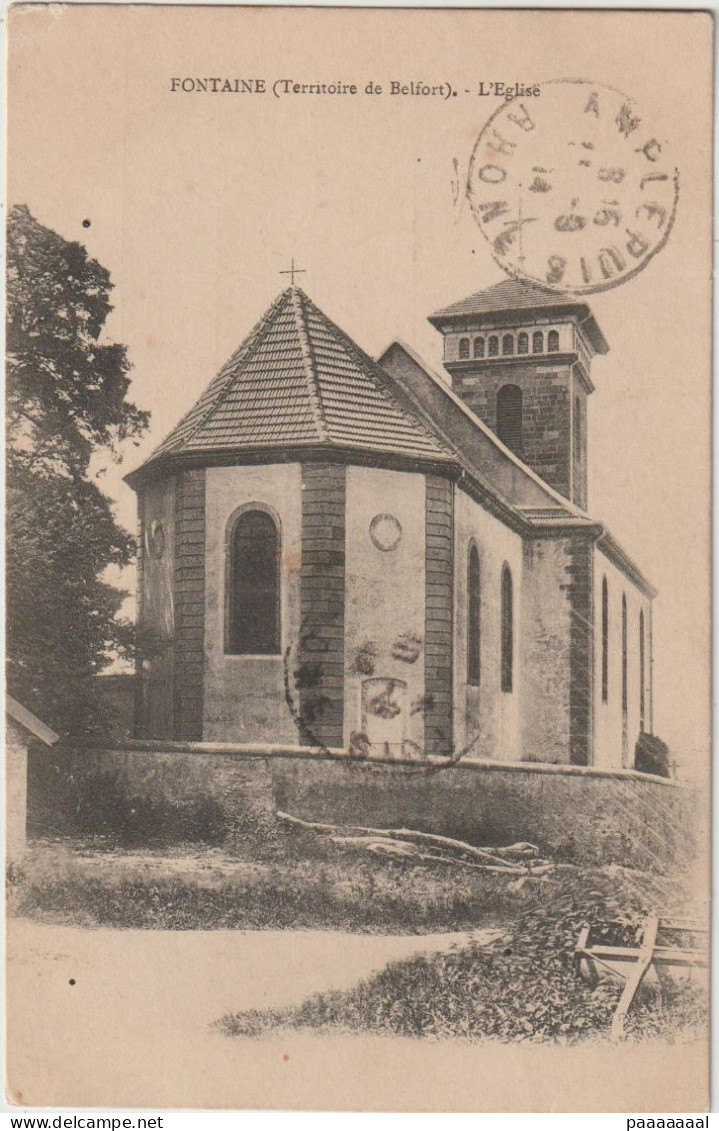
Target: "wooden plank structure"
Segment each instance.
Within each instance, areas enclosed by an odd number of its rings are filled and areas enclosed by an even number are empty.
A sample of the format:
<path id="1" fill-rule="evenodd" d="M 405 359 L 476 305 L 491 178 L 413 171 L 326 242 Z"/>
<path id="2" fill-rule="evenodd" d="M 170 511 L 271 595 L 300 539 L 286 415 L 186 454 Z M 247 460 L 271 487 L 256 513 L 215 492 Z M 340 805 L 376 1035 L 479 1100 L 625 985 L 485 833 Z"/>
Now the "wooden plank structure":
<path id="1" fill-rule="evenodd" d="M 578 974 L 595 986 L 599 979 L 598 966 L 603 968 L 624 979 L 624 986 L 612 1020 L 610 1032 L 613 1041 L 623 1038 L 625 1018 L 638 990 L 649 970 L 654 968 L 660 992 L 662 988 L 662 974 L 669 968 L 708 968 L 708 930 L 686 920 L 671 920 L 648 916 L 640 927 L 633 931 L 635 945 L 615 945 L 611 940 L 611 934 L 627 935 L 627 924 L 606 922 L 602 924 L 588 925 L 582 929 L 575 950 L 575 962 Z"/>

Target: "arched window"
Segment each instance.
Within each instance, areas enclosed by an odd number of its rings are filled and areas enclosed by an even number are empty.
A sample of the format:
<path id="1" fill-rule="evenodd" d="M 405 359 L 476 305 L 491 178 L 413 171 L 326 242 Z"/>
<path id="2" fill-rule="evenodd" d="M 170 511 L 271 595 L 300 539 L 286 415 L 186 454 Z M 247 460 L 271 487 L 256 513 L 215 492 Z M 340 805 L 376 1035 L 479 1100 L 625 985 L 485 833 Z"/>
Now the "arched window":
<path id="1" fill-rule="evenodd" d="M 474 358 L 483 358 L 485 351 L 485 345 L 483 337 L 476 337 L 474 340 Z"/>
<path id="2" fill-rule="evenodd" d="M 644 613 L 641 609 L 639 620 L 639 675 L 640 697 L 640 731 L 645 732 L 645 640 Z"/>
<path id="3" fill-rule="evenodd" d="M 518 336 L 517 343 L 518 348 L 517 352 L 520 354 L 528 354 L 529 343 L 528 334 L 525 332 L 520 332 Z"/>
<path id="4" fill-rule="evenodd" d="M 499 340 L 497 336 L 490 336 L 488 344 L 488 353 L 490 357 L 498 356 L 499 352 Z"/>
<path id="5" fill-rule="evenodd" d="M 544 335 L 540 330 L 533 333 L 532 343 L 533 353 L 541 353 L 544 349 Z"/>
<path id="6" fill-rule="evenodd" d="M 555 330 L 550 330 L 548 336 L 548 352 L 557 352 L 559 349 L 559 333 Z"/>
<path id="7" fill-rule="evenodd" d="M 513 589 L 511 571 L 506 563 L 502 568 L 501 587 L 501 691 L 506 692 L 511 692 L 513 688 Z"/>
<path id="8" fill-rule="evenodd" d="M 459 359 L 469 359 L 470 355 L 470 343 L 468 338 L 461 338 L 459 341 Z"/>
<path id="9" fill-rule="evenodd" d="M 627 607 L 626 597 L 623 593 L 622 598 L 622 712 L 626 715 L 628 708 L 628 640 Z"/>
<path id="10" fill-rule="evenodd" d="M 577 461 L 581 461 L 582 449 L 582 411 L 580 398 L 577 394 L 575 398 L 574 425 L 574 454 Z"/>
<path id="11" fill-rule="evenodd" d="M 601 631 L 602 647 L 602 659 L 601 663 L 602 683 L 602 702 L 607 704 L 608 698 L 609 670 L 608 672 L 609 658 L 609 613 L 608 590 L 607 580 L 604 576 L 602 583 Z"/>
<path id="12" fill-rule="evenodd" d="M 479 555 L 476 545 L 472 544 L 469 551 L 468 564 L 467 632 L 467 684 L 480 685 L 480 570 Z"/>
<path id="13" fill-rule="evenodd" d="M 246 510 L 239 515 L 230 534 L 228 572 L 226 653 L 237 655 L 275 655 L 280 653 L 280 539 L 278 529 L 271 515 L 263 510 Z"/>
<path id="14" fill-rule="evenodd" d="M 523 451 L 522 430 L 522 390 L 516 385 L 508 384 L 501 387 L 497 394 L 497 434 L 504 444 L 521 457 Z"/>
<path id="15" fill-rule="evenodd" d="M 503 355 L 510 355 L 514 353 L 514 339 L 512 334 L 504 334 L 502 341 L 502 351 Z"/>

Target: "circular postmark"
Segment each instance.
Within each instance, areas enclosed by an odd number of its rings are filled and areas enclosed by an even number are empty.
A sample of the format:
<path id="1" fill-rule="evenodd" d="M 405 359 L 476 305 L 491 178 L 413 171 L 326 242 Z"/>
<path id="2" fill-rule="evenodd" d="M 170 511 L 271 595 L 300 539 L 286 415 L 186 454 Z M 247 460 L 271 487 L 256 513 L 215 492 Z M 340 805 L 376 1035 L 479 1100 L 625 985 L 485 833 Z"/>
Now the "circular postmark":
<path id="1" fill-rule="evenodd" d="M 644 117 L 632 98 L 611 87 L 583 80 L 555 80 L 539 84 L 540 95 L 530 99 L 505 101 L 490 118 L 477 138 L 470 162 L 466 192 L 475 221 L 490 246 L 494 260 L 511 276 L 563 292 L 586 294 L 616 286 L 635 276 L 666 243 L 675 218 L 678 195 L 678 174 L 667 142 Z"/>

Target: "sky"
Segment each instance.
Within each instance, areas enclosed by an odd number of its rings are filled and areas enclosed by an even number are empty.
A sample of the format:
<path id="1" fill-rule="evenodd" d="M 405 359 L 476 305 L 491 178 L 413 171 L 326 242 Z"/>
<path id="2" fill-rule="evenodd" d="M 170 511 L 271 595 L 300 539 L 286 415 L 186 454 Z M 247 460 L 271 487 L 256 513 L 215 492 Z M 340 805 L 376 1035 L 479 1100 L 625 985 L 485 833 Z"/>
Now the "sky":
<path id="1" fill-rule="evenodd" d="M 122 467 L 109 466 L 102 480 L 123 525 L 135 529 L 134 495 L 121 479 L 146 456 L 192 403 L 284 286 L 291 257 L 305 272 L 298 281 L 318 305 L 373 356 L 400 336 L 435 366 L 441 362 L 441 338 L 426 320 L 431 311 L 504 279 L 455 183 L 464 178 L 478 133 L 498 103 L 476 96 L 477 82 L 586 77 L 627 91 L 672 152 L 681 177 L 676 226 L 664 248 L 636 278 L 588 299 L 611 350 L 593 363 L 594 392 L 588 409 L 589 511 L 604 521 L 661 592 L 655 604 L 655 728 L 688 774 L 705 773 L 709 739 L 710 297 L 710 55 L 704 15 L 656 13 L 523 12 L 519 24 L 509 12 L 208 9 L 83 6 L 14 9 L 10 25 L 9 202 L 27 204 L 36 219 L 68 239 L 77 239 L 112 273 L 114 310 L 107 324 L 108 337 L 126 344 L 133 365 L 131 399 L 152 412 L 152 426 L 138 448 L 128 447 Z M 360 97 L 173 92 L 171 78 L 204 76 L 358 84 Z M 457 84 L 458 98 L 387 95 L 391 81 Z M 692 67 L 656 67 L 678 33 Z M 383 95 L 363 94 L 369 81 L 383 85 Z"/>

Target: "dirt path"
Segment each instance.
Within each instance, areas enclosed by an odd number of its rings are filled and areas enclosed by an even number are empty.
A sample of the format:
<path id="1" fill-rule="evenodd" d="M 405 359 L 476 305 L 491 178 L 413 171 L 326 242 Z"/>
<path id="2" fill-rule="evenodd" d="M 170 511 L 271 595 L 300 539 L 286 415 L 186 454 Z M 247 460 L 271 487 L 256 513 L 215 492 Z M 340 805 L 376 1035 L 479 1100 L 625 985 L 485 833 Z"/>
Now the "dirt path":
<path id="1" fill-rule="evenodd" d="M 226 1012 L 299 1002 L 315 991 L 347 987 L 391 961 L 464 943 L 469 935 L 365 936 L 337 932 L 143 931 L 83 930 L 16 919 L 8 921 L 8 1071 L 11 1098 L 20 1105 L 138 1108 L 199 1107 L 444 1111 L 523 1110 L 686 1110 L 702 1091 L 704 1050 L 693 1046 L 637 1049 L 629 1061 L 621 1049 L 602 1048 L 604 1073 L 596 1073 L 596 1050 L 591 1047 L 564 1049 L 563 1088 L 557 1093 L 555 1048 L 515 1046 L 509 1072 L 506 1046 L 377 1038 L 333 1037 L 287 1032 L 260 1040 L 230 1039 L 210 1029 L 211 1023 Z M 472 937 L 488 942 L 495 933 L 488 929 Z M 646 1106 L 649 1094 L 657 1107 Z"/>
<path id="2" fill-rule="evenodd" d="M 15 919 L 8 926 L 8 1007 L 12 1034 L 10 1076 L 14 1091 L 28 1097 L 47 1095 L 48 1071 L 64 1055 L 69 1073 L 63 1084 L 63 1095 L 70 1078 L 98 1080 L 114 1066 L 121 1072 L 120 1062 L 131 1048 L 140 1078 L 162 1066 L 163 1073 L 172 1072 L 174 1059 L 193 1049 L 201 1058 L 212 1047 L 229 1042 L 211 1031 L 210 1026 L 225 1013 L 299 1003 L 316 991 L 347 988 L 391 961 L 465 944 L 471 936 L 481 942 L 490 942 L 502 932 L 488 928 L 474 933 L 397 936 L 362 935 L 333 931 L 178 931 L 83 929 L 39 924 L 27 919 Z"/>

